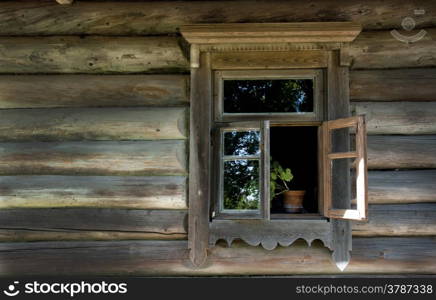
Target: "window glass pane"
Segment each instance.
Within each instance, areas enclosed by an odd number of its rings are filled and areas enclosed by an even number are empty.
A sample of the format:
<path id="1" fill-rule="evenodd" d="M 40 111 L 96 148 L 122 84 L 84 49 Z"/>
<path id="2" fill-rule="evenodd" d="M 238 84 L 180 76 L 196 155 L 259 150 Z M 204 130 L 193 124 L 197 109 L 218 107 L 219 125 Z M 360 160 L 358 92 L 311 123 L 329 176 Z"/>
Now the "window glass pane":
<path id="1" fill-rule="evenodd" d="M 224 182 L 223 205 L 224 210 L 234 210 L 259 209 L 260 198 L 259 191 L 259 160 L 245 160 L 240 160 L 224 161 Z"/>
<path id="2" fill-rule="evenodd" d="M 278 80 L 224 80 L 224 113 L 278 113 L 313 112 L 313 79 L 280 79 Z"/>
<path id="3" fill-rule="evenodd" d="M 352 128 L 347 127 L 346 128 L 342 128 L 336 129 L 331 130 L 331 144 L 332 146 L 331 153 L 344 152 L 355 152 L 356 148 L 355 137 L 350 135 L 350 129 Z"/>
<path id="4" fill-rule="evenodd" d="M 332 205 L 332 209 L 356 209 L 356 198 L 357 192 L 356 179 L 357 181 L 356 172 L 356 158 L 344 158 L 342 159 L 335 159 L 331 161 L 332 183 L 331 193 Z M 344 185 L 345 181 L 343 180 L 348 177 L 349 179 L 349 185 Z"/>
<path id="5" fill-rule="evenodd" d="M 250 155 L 259 155 L 260 153 L 259 145 L 260 141 L 260 132 L 252 130 L 253 131 L 228 131 L 224 132 L 224 155 L 233 155 L 237 156 Z"/>

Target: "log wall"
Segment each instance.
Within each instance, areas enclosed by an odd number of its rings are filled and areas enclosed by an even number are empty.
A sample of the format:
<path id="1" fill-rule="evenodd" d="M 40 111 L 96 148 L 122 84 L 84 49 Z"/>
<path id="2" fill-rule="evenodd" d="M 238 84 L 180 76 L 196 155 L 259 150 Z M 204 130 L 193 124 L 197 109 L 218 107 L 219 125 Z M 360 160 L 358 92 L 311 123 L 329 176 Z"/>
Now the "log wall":
<path id="1" fill-rule="evenodd" d="M 72 6 L 62 6 L 51 0 L 3 1 L 0 5 L 0 177 L 0 275 L 31 274 L 69 274 L 210 275 L 338 274 L 338 269 L 331 263 L 329 251 L 316 242 L 310 247 L 302 243 L 268 252 L 261 248 L 235 242 L 231 248 L 219 245 L 211 250 L 209 266 L 199 270 L 192 269 L 187 260 L 187 154 L 189 102 L 189 63 L 185 44 L 177 33 L 180 25 L 190 23 L 330 21 L 357 21 L 363 25 L 364 31 L 347 51 L 350 68 L 350 90 L 353 112 L 367 114 L 368 123 L 369 193 L 370 199 L 369 222 L 353 226 L 353 249 L 351 263 L 345 272 L 356 274 L 436 274 L 436 93 L 436 20 L 430 13 L 436 10 L 436 2 L 428 0 L 420 1 L 419 7 L 397 0 L 349 1 L 340 5 L 334 0 L 304 2 L 274 1 L 152 1 L 148 2 L 76 1 Z M 404 45 L 392 37 L 389 30 L 401 28 L 401 19 L 412 15 L 415 8 L 425 9 L 427 13 L 416 17 L 417 28 L 428 32 L 422 41 Z"/>
<path id="2" fill-rule="evenodd" d="M 413 14 L 413 10 L 417 8 L 424 9 L 427 13 L 417 18 L 419 28 L 436 26 L 436 21 L 430 13 L 436 9 L 436 4 L 430 0 L 419 1 L 418 4 L 412 3 L 400 3 L 394 0 L 376 0 L 368 1 L 350 0 L 340 5 L 334 0 L 316 0 L 308 2 L 301 2 L 289 4 L 287 0 L 275 1 L 271 6 L 271 1 L 265 0 L 259 1 L 255 4 L 245 1 L 234 1 L 225 3 L 218 1 L 175 1 L 143 2 L 128 1 L 120 7 L 115 1 L 102 4 L 94 2 L 76 0 L 74 5 L 68 7 L 55 5 L 49 0 L 41 0 L 18 4 L 14 1 L 4 1 L 0 9 L 0 31 L 5 35 L 23 36 L 38 35 L 140 35 L 173 34 L 182 24 L 199 23 L 262 22 L 355 21 L 361 23 L 366 30 L 375 30 L 401 28 L 401 20 L 406 16 Z"/>
<path id="3" fill-rule="evenodd" d="M 254 247 L 241 243 L 233 243 L 231 249 L 221 244 L 211 249 L 209 265 L 202 269 L 193 269 L 187 262 L 187 241 L 115 241 L 75 242 L 59 241 L 55 242 L 21 243 L 2 243 L 0 248 L 1 274 L 40 274 L 89 275 L 93 274 L 104 275 L 128 275 L 137 274 L 146 276 L 215 275 L 303 275 L 338 274 L 337 268 L 331 261 L 331 253 L 317 241 L 309 248 L 305 242 L 297 242 L 289 247 L 280 247 L 272 252 L 259 247 Z M 409 274 L 434 274 L 436 267 L 436 239 L 432 237 L 397 237 L 385 238 L 373 237 L 371 238 L 353 238 L 353 259 L 342 274 Z"/>

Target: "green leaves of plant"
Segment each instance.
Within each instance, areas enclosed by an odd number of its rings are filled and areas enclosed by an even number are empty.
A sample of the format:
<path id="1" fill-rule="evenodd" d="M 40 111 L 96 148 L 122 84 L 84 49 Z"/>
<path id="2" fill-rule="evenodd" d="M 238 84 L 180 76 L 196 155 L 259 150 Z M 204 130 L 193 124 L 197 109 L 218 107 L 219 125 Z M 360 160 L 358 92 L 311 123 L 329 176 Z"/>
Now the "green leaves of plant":
<path id="1" fill-rule="evenodd" d="M 271 179 L 270 184 L 270 196 L 271 200 L 273 199 L 275 195 L 276 185 L 275 181 L 272 181 Z"/>
<path id="2" fill-rule="evenodd" d="M 293 179 L 293 174 L 292 174 L 290 169 L 289 168 L 285 168 L 287 169 L 281 174 L 280 175 L 281 178 L 286 181 L 289 182 Z"/>
<path id="3" fill-rule="evenodd" d="M 273 172 L 271 172 L 271 178 L 272 180 L 276 180 L 277 178 L 277 174 Z"/>
<path id="4" fill-rule="evenodd" d="M 282 193 L 284 191 L 289 189 L 288 184 L 286 184 L 292 181 L 294 176 L 289 168 L 284 169 L 277 161 L 273 161 L 271 162 L 270 177 L 270 193 L 271 199 L 278 194 Z M 282 190 L 278 193 L 274 193 L 278 189 Z M 278 184 L 279 179 L 283 185 Z M 271 159 L 272 160 L 272 156 Z"/>
<path id="5" fill-rule="evenodd" d="M 293 179 L 293 175 L 290 169 L 288 168 L 284 169 L 277 161 L 273 161 L 271 168 L 271 178 L 272 180 L 276 180 L 278 178 L 285 181 L 289 182 Z"/>

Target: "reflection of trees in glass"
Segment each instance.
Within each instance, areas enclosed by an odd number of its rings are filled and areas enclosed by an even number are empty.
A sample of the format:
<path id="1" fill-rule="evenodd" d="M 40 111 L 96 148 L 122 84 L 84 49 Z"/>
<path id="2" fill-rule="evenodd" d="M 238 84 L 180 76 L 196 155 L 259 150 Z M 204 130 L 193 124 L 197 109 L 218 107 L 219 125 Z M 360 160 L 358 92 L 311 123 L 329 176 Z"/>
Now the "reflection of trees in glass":
<path id="1" fill-rule="evenodd" d="M 224 112 L 229 113 L 251 113 L 274 112 L 313 112 L 313 81 L 310 79 L 290 79 L 288 80 L 224 80 Z"/>
<path id="2" fill-rule="evenodd" d="M 246 155 L 259 155 L 259 147 L 260 135 L 259 131 L 245 131 L 241 132 L 235 131 L 224 132 L 224 155 L 239 155 L 237 156 Z"/>
<path id="3" fill-rule="evenodd" d="M 248 160 L 240 159 L 242 160 L 224 161 L 224 209 L 259 209 L 259 160 Z"/>

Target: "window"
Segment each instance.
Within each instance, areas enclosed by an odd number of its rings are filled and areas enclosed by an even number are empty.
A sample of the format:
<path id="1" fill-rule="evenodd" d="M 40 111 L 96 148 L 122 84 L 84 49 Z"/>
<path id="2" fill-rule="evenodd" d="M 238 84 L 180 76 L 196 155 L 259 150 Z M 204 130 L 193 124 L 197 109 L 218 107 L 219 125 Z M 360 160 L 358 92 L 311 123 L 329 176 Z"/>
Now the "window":
<path id="1" fill-rule="evenodd" d="M 214 110 L 215 120 L 224 121 L 267 119 L 273 118 L 277 120 L 289 120 L 290 116 L 294 120 L 322 120 L 322 70 L 257 70 L 255 71 L 218 71 L 214 72 L 216 95 Z"/>
<path id="2" fill-rule="evenodd" d="M 182 26 L 181 31 L 186 40 L 191 43 L 191 118 L 189 196 L 189 238 L 190 258 L 195 266 L 202 266 L 207 258 L 207 248 L 213 247 L 220 238 L 231 244 L 234 239 L 241 239 L 251 245 L 271 250 L 279 246 L 288 246 L 301 237 L 309 243 L 318 238 L 332 251 L 335 264 L 343 271 L 350 259 L 351 229 L 349 220 L 365 220 L 367 216 L 366 137 L 364 116 L 349 117 L 348 80 L 348 67 L 341 65 L 341 47 L 355 38 L 360 31 L 360 26 L 353 23 L 337 23 L 255 24 L 207 24 Z M 304 202 L 293 201 L 299 198 Z"/>
<path id="3" fill-rule="evenodd" d="M 365 131 L 363 116 L 324 122 L 306 123 L 301 121 L 299 113 L 289 108 L 296 103 L 308 102 L 307 107 L 314 107 L 313 86 L 321 86 L 320 70 L 317 76 L 311 79 L 273 79 L 250 79 L 245 79 L 239 74 L 242 79 L 230 80 L 232 87 L 226 90 L 226 84 L 230 81 L 220 72 L 215 72 L 215 88 L 219 90 L 216 108 L 224 107 L 224 114 L 216 114 L 218 121 L 213 122 L 212 129 L 218 135 L 215 139 L 218 146 L 215 148 L 218 163 L 214 169 L 215 179 L 212 184 L 218 186 L 217 194 L 211 196 L 216 199 L 212 206 L 212 219 L 283 219 L 297 217 L 323 217 L 362 220 L 366 218 L 366 183 L 364 143 Z M 343 196 L 343 188 L 339 183 L 344 179 L 336 175 L 342 171 L 356 183 L 347 192 L 354 200 L 350 204 L 357 205 L 354 209 L 342 207 L 332 207 L 334 198 Z M 278 179 L 272 180 L 271 163 L 276 168 L 280 168 L 289 174 L 289 181 Z M 341 138 L 345 140 L 350 135 L 349 128 L 354 129 L 358 137 L 353 144 L 333 142 Z M 226 114 L 225 103 L 230 98 L 232 102 L 231 109 Z M 298 192 L 303 196 L 285 196 L 286 190 L 291 190 L 294 195 Z M 322 107 L 322 93 L 318 92 L 317 105 Z M 311 116 L 313 120 L 322 119 L 324 114 L 320 113 Z M 240 122 L 222 122 L 227 119 L 227 114 L 232 116 L 232 120 Z M 288 204 L 298 198 L 302 200 L 301 204 Z M 273 106 L 277 113 L 270 113 Z M 268 73 L 278 75 L 279 71 Z M 263 121 L 252 120 L 270 118 Z M 251 118 L 251 122 L 242 122 Z M 324 211 L 320 211 L 319 207 L 324 207 Z M 322 185 L 326 190 L 319 190 Z"/>
<path id="4" fill-rule="evenodd" d="M 320 122 L 323 118 L 323 93 L 322 70 L 258 70 L 254 71 L 214 71 L 216 96 L 214 106 L 215 119 L 212 126 L 219 136 L 214 138 L 219 146 L 215 148 L 219 153 L 219 163 L 215 170 L 215 184 L 219 187 L 216 196 L 212 216 L 214 218 L 240 219 L 244 218 L 288 218 L 296 215 L 288 213 L 293 209 L 283 202 L 285 185 L 291 185 L 280 180 L 271 184 L 271 163 L 293 172 L 292 188 L 299 187 L 305 199 L 302 207 L 294 208 L 300 212 L 317 214 L 319 194 L 317 168 L 319 151 L 318 134 Z M 315 121 L 309 124 L 303 121 Z M 251 120 L 248 125 L 244 120 Z M 283 190 L 278 191 L 279 185 Z"/>
<path id="5" fill-rule="evenodd" d="M 218 147 L 216 155 L 218 163 L 214 169 L 216 179 L 214 182 L 218 187 L 214 209 L 211 218 L 243 219 L 250 218 L 259 219 L 267 216 L 269 207 L 265 200 L 268 196 L 268 189 L 265 183 L 265 178 L 269 175 L 267 170 L 267 153 L 265 145 L 265 141 L 267 137 L 267 122 L 254 122 L 250 123 L 235 123 L 231 124 L 221 123 L 216 124 L 216 138 Z"/>

